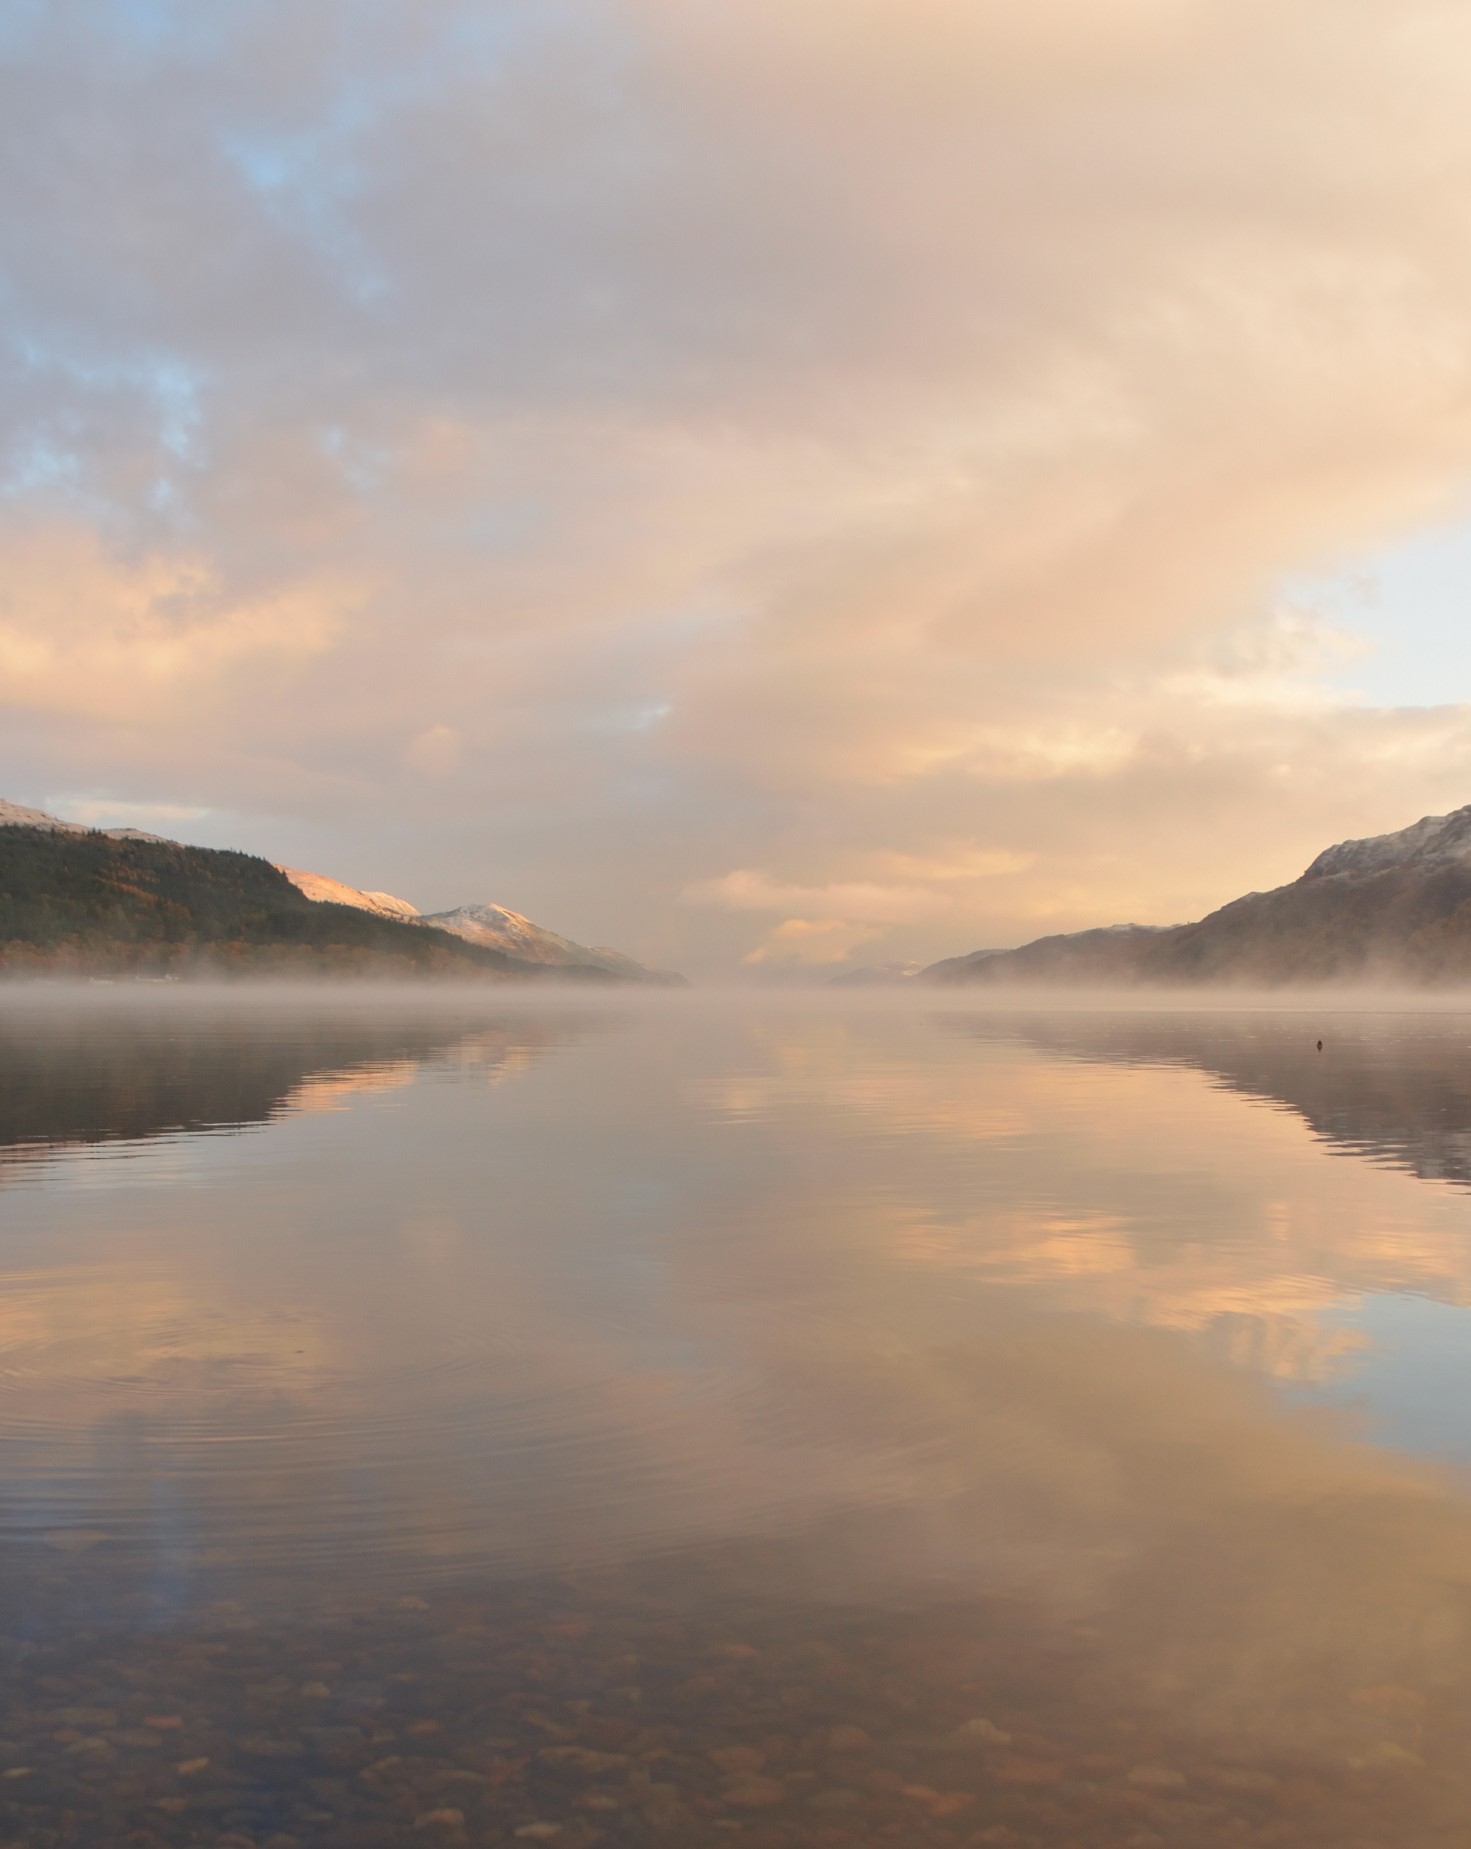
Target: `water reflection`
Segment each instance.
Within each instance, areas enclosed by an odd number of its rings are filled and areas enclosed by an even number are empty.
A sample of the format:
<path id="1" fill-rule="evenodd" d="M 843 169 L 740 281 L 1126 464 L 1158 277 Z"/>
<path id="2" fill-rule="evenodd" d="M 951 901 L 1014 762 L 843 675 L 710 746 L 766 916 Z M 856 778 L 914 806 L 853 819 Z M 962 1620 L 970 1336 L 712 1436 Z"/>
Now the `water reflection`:
<path id="1" fill-rule="evenodd" d="M 391 998 L 347 1008 L 316 995 L 249 1002 L 182 993 L 165 1001 L 131 995 L 73 998 L 69 1006 L 23 990 L 6 997 L 0 1016 L 0 1162 L 53 1145 L 106 1143 L 247 1127 L 299 1110 L 329 1108 L 334 1097 L 355 1089 L 389 1089 L 410 1082 L 420 1065 L 458 1047 L 462 1056 L 490 1069 L 513 1069 L 541 1052 L 591 1030 L 598 1017 L 570 1012 L 484 1021 L 484 1006 L 436 1010 Z"/>
<path id="2" fill-rule="evenodd" d="M 1331 1111 L 1295 1049 L 1301 1023 L 939 1020 L 881 1010 L 743 1013 L 685 1003 L 581 1017 L 527 1009 L 477 1021 L 168 1019 L 27 1024 L 29 1047 L 7 1032 L 6 1105 L 31 1139 L 133 1136 L 151 1119 L 169 1136 L 53 1153 L 5 1195 L 0 1313 L 0 1522 L 14 1715 L 0 1763 L 36 1767 L 0 1791 L 0 1833 L 51 1829 L 80 1744 L 99 1842 L 122 1814 L 156 1840 L 397 1841 L 413 1829 L 492 1842 L 543 1825 L 546 1840 L 699 1843 L 728 1828 L 749 1843 L 1416 1843 L 1465 1840 L 1471 1509 L 1447 1465 L 1466 1435 L 1455 1411 L 1391 1432 L 1377 1413 L 1416 1362 L 1387 1363 L 1366 1305 L 1432 1299 L 1453 1318 L 1471 1286 L 1471 1201 L 1412 1172 L 1447 1124 L 1455 1041 L 1447 1024 L 1334 1024 Z M 248 1095 L 257 1136 L 179 1135 Z M 53 1073 L 54 1105 L 9 1098 L 25 1070 Z M 1352 1123 L 1365 1155 L 1316 1140 L 1324 1122 Z"/>
<path id="3" fill-rule="evenodd" d="M 1248 1012 L 1233 1013 L 1042 1013 L 1003 1020 L 952 1015 L 946 1023 L 952 1031 L 983 1038 L 1012 1033 L 1044 1051 L 1117 1064 L 1186 1066 L 1207 1074 L 1232 1091 L 1280 1103 L 1299 1115 L 1315 1136 L 1345 1151 L 1408 1169 L 1421 1177 L 1471 1186 L 1471 1015 L 1453 1010 L 1432 1015 L 1385 1012 L 1331 1013 L 1328 1043 L 1318 1052 L 1324 1014 Z"/>

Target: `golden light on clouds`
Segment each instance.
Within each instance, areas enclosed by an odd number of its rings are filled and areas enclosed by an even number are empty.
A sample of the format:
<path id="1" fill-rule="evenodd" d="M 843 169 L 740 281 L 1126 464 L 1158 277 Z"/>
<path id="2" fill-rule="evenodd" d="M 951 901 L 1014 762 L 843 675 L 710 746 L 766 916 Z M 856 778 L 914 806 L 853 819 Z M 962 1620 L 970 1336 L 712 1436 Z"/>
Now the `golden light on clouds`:
<path id="1" fill-rule="evenodd" d="M 429 727 L 411 741 L 404 754 L 405 762 L 409 768 L 429 777 L 441 778 L 449 776 L 458 766 L 461 753 L 461 738 L 454 728 L 441 724 Z"/>
<path id="2" fill-rule="evenodd" d="M 1295 874 L 1326 841 L 1401 824 L 1471 796 L 1471 737 L 1457 653 L 1440 711 L 1392 706 L 1335 613 L 1294 606 L 1282 586 L 1464 512 L 1471 475 L 1471 266 L 1466 259 L 1471 20 L 1439 0 L 1052 0 L 1022 9 L 993 0 L 760 0 L 732 9 L 620 0 L 572 16 L 510 4 L 492 34 L 471 0 L 388 10 L 350 50 L 273 0 L 193 47 L 105 30 L 79 39 L 43 14 L 17 33 L 0 137 L 33 184 L 0 242 L 8 276 L 0 376 L 0 789 L 20 802 L 62 793 L 232 812 L 244 844 L 434 908 L 491 897 L 597 941 L 710 973 L 739 966 L 783 919 L 841 925 L 875 955 L 932 957 L 1026 936 L 1030 922 L 1170 921 Z M 879 877 L 876 867 L 944 862 L 961 842 L 975 874 Z M 743 903 L 739 878 L 837 898 Z"/>
<path id="3" fill-rule="evenodd" d="M 296 669 L 333 650 L 361 593 L 344 582 L 301 583 L 269 596 L 244 600 L 230 599 L 209 561 L 198 557 L 153 555 L 131 563 L 111 557 L 96 535 L 81 528 L 33 532 L 6 552 L 6 583 L 0 595 L 0 677 L 8 706 L 111 720 L 182 715 L 203 695 L 234 699 L 263 673 Z"/>
<path id="4" fill-rule="evenodd" d="M 789 960 L 800 964 L 829 965 L 842 963 L 854 949 L 880 935 L 876 927 L 830 918 L 791 918 L 774 927 L 765 942 L 747 954 L 743 961 L 751 967 L 773 959 Z"/>

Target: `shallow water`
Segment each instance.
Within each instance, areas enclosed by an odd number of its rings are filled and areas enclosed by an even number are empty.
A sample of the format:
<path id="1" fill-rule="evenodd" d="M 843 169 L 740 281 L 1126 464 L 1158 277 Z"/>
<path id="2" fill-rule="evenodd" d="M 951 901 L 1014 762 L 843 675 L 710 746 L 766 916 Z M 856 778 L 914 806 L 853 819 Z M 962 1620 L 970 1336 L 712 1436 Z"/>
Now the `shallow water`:
<path id="1" fill-rule="evenodd" d="M 0 1844 L 559 1843 L 706 1845 L 1464 1845 L 1471 1827 L 1471 1501 L 1471 1015 L 981 1011 L 970 1007 L 796 1002 L 232 999 L 100 989 L 62 1003 L 17 990 L 0 1009 Z"/>

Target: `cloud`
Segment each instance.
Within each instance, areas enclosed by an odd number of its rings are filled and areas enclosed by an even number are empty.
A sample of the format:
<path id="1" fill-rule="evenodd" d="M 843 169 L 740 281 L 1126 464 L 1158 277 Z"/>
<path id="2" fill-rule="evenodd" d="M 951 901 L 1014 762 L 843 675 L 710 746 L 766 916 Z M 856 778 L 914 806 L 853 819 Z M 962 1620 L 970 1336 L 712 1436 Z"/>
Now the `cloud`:
<path id="1" fill-rule="evenodd" d="M 353 602 L 353 588 L 343 582 L 299 581 L 275 592 L 247 598 L 229 596 L 207 559 L 160 553 L 133 559 L 111 557 L 93 532 L 61 529 L 29 532 L 5 548 L 6 578 L 0 593 L 0 685 L 6 705 L 107 720 L 161 714 L 172 720 L 205 695 L 237 700 L 264 675 L 293 670 L 333 649 Z"/>
<path id="2" fill-rule="evenodd" d="M 134 826 L 157 832 L 202 820 L 209 812 L 196 807 L 176 804 L 131 804 L 122 810 L 107 800 L 69 794 L 48 798 L 48 812 L 64 812 L 66 818 L 96 828 Z"/>
<path id="3" fill-rule="evenodd" d="M 244 814 L 263 849 L 283 832 L 328 869 L 445 905 L 481 889 L 596 940 L 715 970 L 749 953 L 755 910 L 889 925 L 894 953 L 932 955 L 1024 935 L 1032 922 L 1177 917 L 1295 872 L 1326 839 L 1398 824 L 1471 795 L 1471 732 L 1460 710 L 1398 712 L 1323 691 L 1339 642 L 1280 599 L 1284 576 L 1329 569 L 1462 508 L 1471 459 L 1471 272 L 1461 254 L 1471 22 L 1439 2 L 1053 0 L 1021 11 L 985 0 L 756 0 L 735 10 L 610 0 L 573 10 L 451 0 L 357 16 L 264 0 L 140 41 L 53 7 L 15 24 L 0 73 L 0 149 L 24 202 L 0 231 L 0 577 L 0 786 L 18 800 L 60 788 Z M 805 895 L 778 906 L 680 902 L 736 868 Z M 877 869 L 946 861 L 957 841 L 1016 870 L 930 878 Z"/>
<path id="4" fill-rule="evenodd" d="M 755 870 L 739 870 L 691 889 L 691 899 L 737 910 L 775 911 L 795 906 L 826 907 L 855 920 L 895 922 L 923 915 L 930 902 L 929 894 L 918 886 L 839 884 L 810 888 L 782 884 Z"/>
<path id="5" fill-rule="evenodd" d="M 966 891 L 976 883 L 1025 871 L 1033 863 L 1030 855 L 986 851 L 961 842 L 929 858 L 894 854 L 866 857 L 879 878 L 868 882 L 851 879 L 810 888 L 783 882 L 760 870 L 740 869 L 687 889 L 686 902 L 740 912 L 776 912 L 798 907 L 819 913 L 817 917 L 788 917 L 740 960 L 747 968 L 769 963 L 832 964 L 846 960 L 854 950 L 883 936 L 888 927 L 926 921 L 963 908 Z"/>
<path id="6" fill-rule="evenodd" d="M 789 918 L 771 931 L 765 941 L 745 955 L 741 962 L 748 966 L 777 963 L 822 966 L 840 963 L 846 960 L 855 948 L 881 935 L 875 927 L 838 918 Z"/>
<path id="7" fill-rule="evenodd" d="M 409 768 L 429 777 L 446 777 L 458 767 L 463 743 L 454 728 L 441 724 L 431 726 L 411 740 L 404 753 L 404 760 Z"/>

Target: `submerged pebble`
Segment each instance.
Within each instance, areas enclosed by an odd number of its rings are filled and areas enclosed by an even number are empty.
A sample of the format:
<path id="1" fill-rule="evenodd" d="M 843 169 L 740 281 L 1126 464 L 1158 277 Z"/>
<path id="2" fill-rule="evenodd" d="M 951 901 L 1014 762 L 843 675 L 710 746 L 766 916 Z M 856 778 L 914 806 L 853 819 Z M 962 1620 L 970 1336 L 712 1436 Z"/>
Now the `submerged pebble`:
<path id="1" fill-rule="evenodd" d="M 1405 1849 L 1426 1751 L 1374 1734 L 1391 1714 L 1421 1725 L 1407 1701 L 1356 1704 L 1360 1735 L 1310 1779 L 1271 1752 L 1203 1757 L 1199 1732 L 1178 1738 L 1146 1700 L 1082 1700 L 1088 1660 L 1059 1655 L 1053 1682 L 1040 1684 L 1030 1639 L 982 1634 L 960 1651 L 954 1615 L 847 1616 L 834 1635 L 800 1634 L 788 1615 L 737 1638 L 705 1632 L 694 1600 L 672 1622 L 663 1593 L 610 1582 L 579 1594 L 599 1606 L 597 1623 L 568 1614 L 567 1592 L 548 1590 L 549 1613 L 531 1596 L 354 1607 L 294 1633 L 233 1609 L 190 1634 L 146 1633 L 9 1651 L 0 1776 L 0 1846 L 71 1849 L 45 1834 L 64 1813 L 78 1817 L 78 1843 L 133 1849 L 389 1849 L 407 1838 L 484 1849 L 503 1842 L 566 1844 L 566 1849 L 692 1849 L 714 1840 L 757 1849 L 1204 1849 Z M 1007 1683 L 1024 1674 L 1028 1699 L 1006 1703 Z"/>

